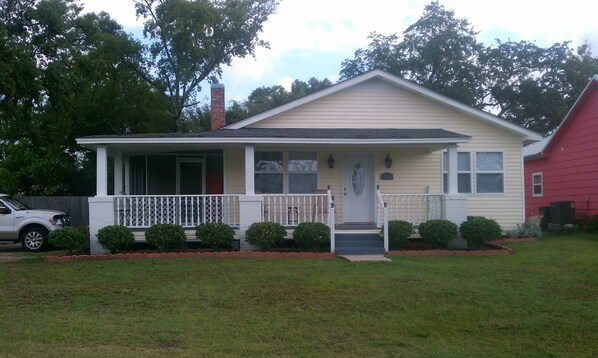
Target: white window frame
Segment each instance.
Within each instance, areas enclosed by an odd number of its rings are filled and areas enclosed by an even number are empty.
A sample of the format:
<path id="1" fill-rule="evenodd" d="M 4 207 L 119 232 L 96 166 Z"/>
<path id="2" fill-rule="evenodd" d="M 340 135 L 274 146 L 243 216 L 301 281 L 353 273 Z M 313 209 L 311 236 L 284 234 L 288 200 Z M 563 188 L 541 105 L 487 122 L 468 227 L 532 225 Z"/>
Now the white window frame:
<path id="1" fill-rule="evenodd" d="M 316 174 L 316 190 L 319 186 L 319 178 L 320 180 L 319 171 L 320 167 L 319 152 L 316 150 L 305 149 L 291 150 L 265 149 L 256 149 L 254 153 L 263 152 L 277 152 L 282 153 L 282 164 L 283 168 L 282 173 L 283 177 L 283 193 L 272 193 L 275 194 L 289 194 L 289 182 L 290 174 L 295 173 L 312 174 Z M 317 171 L 311 172 L 298 172 L 290 171 L 288 167 L 289 165 L 289 152 L 308 152 L 315 153 L 315 156 L 318 167 Z M 254 170 L 254 176 L 257 174 L 277 174 L 281 172 L 266 172 Z M 308 193 L 293 193 L 297 195 L 306 194 L 310 194 Z M 257 183 L 255 181 L 254 187 Z M 255 162 L 253 165 L 255 166 Z"/>
<path id="2" fill-rule="evenodd" d="M 469 192 L 460 193 L 458 194 L 470 195 L 474 193 L 474 174 L 472 158 L 473 158 L 472 151 L 466 150 L 458 151 L 457 155 L 460 153 L 468 153 L 469 155 L 470 167 L 470 171 L 457 171 L 457 178 L 459 178 L 459 174 L 469 174 L 470 178 L 470 188 Z M 441 153 L 441 185 L 442 193 L 446 194 L 448 189 L 444 185 L 444 174 L 448 175 L 448 171 L 444 166 L 444 158 L 445 152 L 448 156 L 448 152 L 444 149 Z M 457 167 L 458 165 L 458 159 L 457 161 Z"/>
<path id="3" fill-rule="evenodd" d="M 502 195 L 506 194 L 506 186 L 505 155 L 504 150 L 485 149 L 483 150 L 477 150 L 474 152 L 473 165 L 473 176 L 472 185 L 474 186 L 475 194 L 484 196 L 489 195 Z M 500 192 L 478 192 L 478 188 L 477 177 L 478 174 L 502 174 L 502 181 L 503 179 L 502 188 L 503 190 Z M 477 159 L 478 153 L 500 153 L 502 158 L 502 171 L 479 171 L 477 167 Z"/>
<path id="4" fill-rule="evenodd" d="M 531 186 L 532 197 L 543 197 L 543 173 L 541 172 L 534 172 L 536 173 L 532 173 L 532 177 Z M 535 188 L 538 184 L 540 188 L 540 193 L 536 195 Z M 536 184 L 534 180 L 537 177 L 541 178 L 540 179 L 540 183 Z"/>

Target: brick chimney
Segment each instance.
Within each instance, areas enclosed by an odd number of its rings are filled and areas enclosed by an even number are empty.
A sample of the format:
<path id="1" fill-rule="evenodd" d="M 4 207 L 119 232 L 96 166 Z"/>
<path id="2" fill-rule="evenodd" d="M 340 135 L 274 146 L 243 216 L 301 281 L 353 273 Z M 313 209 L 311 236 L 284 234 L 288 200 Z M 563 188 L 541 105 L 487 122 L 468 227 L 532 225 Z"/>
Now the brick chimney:
<path id="1" fill-rule="evenodd" d="M 215 131 L 225 126 L 225 92 L 224 85 L 220 84 L 211 84 L 211 130 Z"/>

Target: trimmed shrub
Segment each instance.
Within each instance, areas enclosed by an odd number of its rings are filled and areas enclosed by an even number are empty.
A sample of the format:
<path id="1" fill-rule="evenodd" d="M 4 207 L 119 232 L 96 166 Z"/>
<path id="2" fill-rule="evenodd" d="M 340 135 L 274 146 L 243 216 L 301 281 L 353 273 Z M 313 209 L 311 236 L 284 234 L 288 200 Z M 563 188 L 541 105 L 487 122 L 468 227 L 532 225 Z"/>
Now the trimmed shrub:
<path id="1" fill-rule="evenodd" d="M 253 245 L 255 245 L 266 251 L 272 248 L 280 247 L 286 235 L 286 229 L 280 224 L 272 222 L 260 222 L 258 223 L 253 223 L 247 230 L 245 234 L 248 242 Z"/>
<path id="2" fill-rule="evenodd" d="M 112 253 L 120 252 L 130 250 L 134 246 L 135 242 L 134 235 L 131 230 L 126 227 L 118 225 L 112 225 L 101 228 L 99 231 L 98 229 L 97 238 L 101 246 Z"/>
<path id="3" fill-rule="evenodd" d="M 522 225 L 518 225 L 518 229 L 509 230 L 507 233 L 508 236 L 512 238 L 524 238 L 537 237 L 541 237 L 542 234 L 540 222 L 539 218 L 531 217 L 527 222 Z"/>
<path id="4" fill-rule="evenodd" d="M 598 215 L 594 215 L 584 219 L 581 223 L 581 225 L 586 232 L 594 232 L 598 231 Z"/>
<path id="5" fill-rule="evenodd" d="M 298 225 L 293 234 L 293 237 L 297 246 L 303 250 L 314 251 L 320 248 L 323 243 L 327 242 L 330 238 L 330 229 L 326 224 L 315 222 L 303 222 Z"/>
<path id="6" fill-rule="evenodd" d="M 489 240 L 495 239 L 501 237 L 501 228 L 495 220 L 482 217 L 468 217 L 468 220 L 464 222 L 460 225 L 460 231 L 462 236 L 467 242 L 469 248 L 480 248 Z"/>
<path id="7" fill-rule="evenodd" d="M 407 221 L 397 220 L 391 220 L 388 223 L 389 247 L 394 248 L 398 247 L 401 245 L 408 243 L 410 237 L 413 232 L 413 225 Z M 382 230 L 380 235 L 383 235 L 384 230 Z"/>
<path id="8" fill-rule="evenodd" d="M 157 248 L 161 252 L 163 252 L 183 247 L 186 240 L 185 232 L 182 226 L 173 224 L 155 224 L 146 230 L 145 235 L 146 240 L 150 246 Z"/>
<path id="9" fill-rule="evenodd" d="M 230 249 L 232 241 L 234 237 L 234 231 L 229 225 L 222 223 L 205 223 L 197 226 L 195 233 L 197 238 L 205 245 L 210 247 L 214 251 L 220 248 L 225 248 Z"/>
<path id="10" fill-rule="evenodd" d="M 457 225 L 447 220 L 430 220 L 420 224 L 418 229 L 423 242 L 427 242 L 432 244 L 438 248 L 446 248 L 450 242 L 457 237 Z"/>
<path id="11" fill-rule="evenodd" d="M 73 252 L 81 250 L 85 245 L 86 238 L 84 232 L 78 228 L 70 227 L 64 227 L 63 229 L 55 231 L 49 232 L 48 243 L 55 247 L 66 251 L 70 256 Z"/>

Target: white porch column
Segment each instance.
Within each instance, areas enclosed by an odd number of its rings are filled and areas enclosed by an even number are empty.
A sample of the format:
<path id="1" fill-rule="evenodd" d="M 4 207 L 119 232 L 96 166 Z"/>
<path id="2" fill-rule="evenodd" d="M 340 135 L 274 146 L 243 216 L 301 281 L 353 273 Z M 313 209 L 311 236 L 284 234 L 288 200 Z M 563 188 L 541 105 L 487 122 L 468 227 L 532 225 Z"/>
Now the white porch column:
<path id="1" fill-rule="evenodd" d="M 240 219 L 239 223 L 240 245 L 240 250 L 251 250 L 255 248 L 246 241 L 245 233 L 251 224 L 262 221 L 262 217 L 263 197 L 254 195 L 241 195 L 239 199 L 239 213 Z"/>
<path id="2" fill-rule="evenodd" d="M 447 192 L 450 196 L 450 194 L 458 194 L 458 154 L 456 145 L 452 145 L 448 147 L 447 154 L 448 159 L 447 178 Z"/>
<path id="3" fill-rule="evenodd" d="M 246 195 L 255 195 L 254 160 L 254 145 L 246 145 L 245 148 L 245 191 Z"/>
<path id="4" fill-rule="evenodd" d="M 128 156 L 123 158 L 124 162 L 124 181 L 125 179 L 124 186 L 124 192 L 126 195 L 130 195 L 130 161 Z"/>
<path id="5" fill-rule="evenodd" d="M 96 196 L 100 197 L 107 196 L 107 183 L 108 179 L 107 166 L 107 147 L 98 147 L 97 149 L 96 178 Z"/>
<path id="6" fill-rule="evenodd" d="M 88 197 L 89 207 L 89 219 L 90 241 L 90 254 L 96 254 L 108 252 L 98 243 L 97 234 L 98 230 L 106 226 L 113 225 L 115 224 L 115 219 L 114 198 L 106 196 Z"/>
<path id="7" fill-rule="evenodd" d="M 116 152 L 114 159 L 114 195 L 119 195 L 123 193 L 123 157 L 122 152 Z"/>

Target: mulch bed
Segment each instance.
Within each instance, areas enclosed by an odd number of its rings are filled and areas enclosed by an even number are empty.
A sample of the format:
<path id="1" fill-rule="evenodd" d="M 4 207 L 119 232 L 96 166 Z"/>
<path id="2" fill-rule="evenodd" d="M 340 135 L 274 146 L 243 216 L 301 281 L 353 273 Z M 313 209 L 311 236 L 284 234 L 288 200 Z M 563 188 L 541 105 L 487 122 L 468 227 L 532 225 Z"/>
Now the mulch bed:
<path id="1" fill-rule="evenodd" d="M 478 256 L 501 255 L 508 255 L 513 253 L 512 249 L 493 243 L 487 243 L 485 248 L 476 250 L 462 249 L 464 250 L 434 249 L 430 249 L 429 245 L 414 245 L 417 244 L 425 244 L 427 243 L 416 242 L 408 243 L 409 249 L 390 250 L 388 253 L 389 256 L 411 256 L 409 257 L 418 256 Z"/>
<path id="2" fill-rule="evenodd" d="M 494 243 L 498 244 L 503 243 L 522 242 L 535 242 L 539 241 L 539 238 L 535 237 L 530 237 L 532 238 L 507 238 L 497 239 L 489 241 L 490 243 Z"/>
<path id="3" fill-rule="evenodd" d="M 202 257 L 225 258 L 241 258 L 248 257 L 271 258 L 285 258 L 308 259 L 331 259 L 336 257 L 335 253 L 323 252 L 275 252 L 253 251 L 226 251 L 212 252 L 202 249 L 195 251 L 173 252 L 139 252 L 110 254 L 80 255 L 45 256 L 44 263 L 52 263 L 78 261 L 120 260 L 124 260 L 150 258 L 197 258 Z"/>

